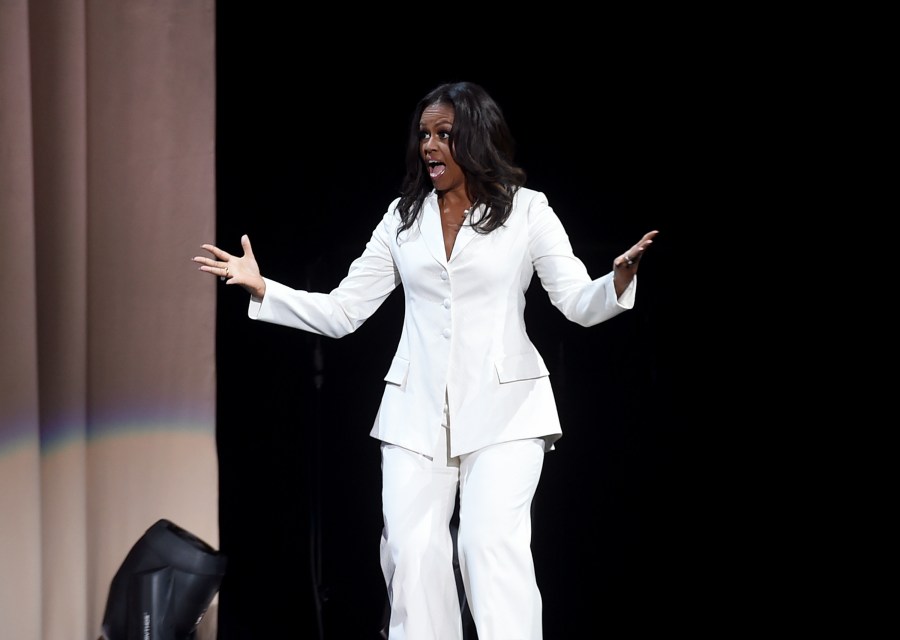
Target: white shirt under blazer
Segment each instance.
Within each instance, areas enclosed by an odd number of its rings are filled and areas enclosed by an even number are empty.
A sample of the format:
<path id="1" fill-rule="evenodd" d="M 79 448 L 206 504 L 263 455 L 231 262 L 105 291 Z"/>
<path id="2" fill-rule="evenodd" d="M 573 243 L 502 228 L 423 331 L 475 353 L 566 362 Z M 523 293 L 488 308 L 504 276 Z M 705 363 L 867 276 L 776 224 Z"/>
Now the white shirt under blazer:
<path id="1" fill-rule="evenodd" d="M 521 187 L 515 196 L 513 209 L 504 226 L 488 234 L 479 234 L 465 224 L 459 231 L 449 261 L 446 256 L 436 191 L 427 196 L 419 221 L 398 237 L 399 215 L 394 200 L 373 232 L 362 254 L 351 263 L 347 276 L 329 294 L 295 290 L 267 278 L 264 299 L 251 298 L 248 314 L 251 318 L 335 338 L 343 337 L 359 328 L 401 284 L 405 301 L 404 322 L 396 351 L 385 377 L 385 391 L 370 436 L 430 456 L 441 432 L 446 393 L 451 421 L 450 456 L 458 456 L 496 443 L 525 438 L 545 438 L 548 447 L 563 434 L 546 364 L 526 333 L 524 316 L 526 291 L 536 272 L 553 305 L 568 319 L 585 327 L 597 324 L 633 307 L 636 290 L 636 276 L 620 300 L 616 298 L 612 272 L 592 280 L 583 262 L 574 255 L 567 233 L 543 192 Z M 471 215 L 476 219 L 484 210 L 477 208 Z"/>

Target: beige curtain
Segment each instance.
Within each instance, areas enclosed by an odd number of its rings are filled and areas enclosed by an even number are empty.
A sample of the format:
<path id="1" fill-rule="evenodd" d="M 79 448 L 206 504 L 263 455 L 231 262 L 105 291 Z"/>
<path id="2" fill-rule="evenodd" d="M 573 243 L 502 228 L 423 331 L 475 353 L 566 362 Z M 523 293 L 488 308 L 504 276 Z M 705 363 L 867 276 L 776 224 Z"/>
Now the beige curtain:
<path id="1" fill-rule="evenodd" d="M 197 274 L 189 258 L 214 237 L 215 4 L 213 0 L 0 0 L 0 637 L 21 640 L 98 639 L 110 583 L 129 550 L 154 522 L 165 517 L 218 549 L 218 473 L 215 440 L 215 281 Z M 213 607 L 202 626 L 208 637 L 216 614 Z"/>

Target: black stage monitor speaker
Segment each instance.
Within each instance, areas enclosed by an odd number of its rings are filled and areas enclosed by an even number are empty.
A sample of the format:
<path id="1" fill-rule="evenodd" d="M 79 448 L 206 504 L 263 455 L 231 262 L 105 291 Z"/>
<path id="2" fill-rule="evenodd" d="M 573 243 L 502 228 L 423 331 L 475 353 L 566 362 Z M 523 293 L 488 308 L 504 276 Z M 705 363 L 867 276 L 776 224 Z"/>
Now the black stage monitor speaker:
<path id="1" fill-rule="evenodd" d="M 193 640 L 196 630 L 219 589 L 226 568 L 226 557 L 199 538 L 168 520 L 161 519 L 148 529 L 130 550 L 111 583 L 102 625 L 102 640 Z"/>

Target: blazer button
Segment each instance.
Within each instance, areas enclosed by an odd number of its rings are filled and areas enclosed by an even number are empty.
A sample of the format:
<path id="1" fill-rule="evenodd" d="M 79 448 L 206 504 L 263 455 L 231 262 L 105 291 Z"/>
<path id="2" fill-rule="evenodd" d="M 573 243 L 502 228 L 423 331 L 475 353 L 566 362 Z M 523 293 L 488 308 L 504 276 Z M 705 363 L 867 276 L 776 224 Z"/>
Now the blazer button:
<path id="1" fill-rule="evenodd" d="M 440 275 L 441 279 L 446 281 L 448 278 L 449 277 L 448 274 L 446 270 L 443 270 Z"/>
<path id="2" fill-rule="evenodd" d="M 443 301 L 443 306 L 445 309 L 449 309 L 450 307 L 450 300 L 446 298 Z"/>
<path id="3" fill-rule="evenodd" d="M 451 335 L 451 332 L 449 328 L 445 328 L 442 333 L 443 337 L 447 339 L 449 339 Z"/>

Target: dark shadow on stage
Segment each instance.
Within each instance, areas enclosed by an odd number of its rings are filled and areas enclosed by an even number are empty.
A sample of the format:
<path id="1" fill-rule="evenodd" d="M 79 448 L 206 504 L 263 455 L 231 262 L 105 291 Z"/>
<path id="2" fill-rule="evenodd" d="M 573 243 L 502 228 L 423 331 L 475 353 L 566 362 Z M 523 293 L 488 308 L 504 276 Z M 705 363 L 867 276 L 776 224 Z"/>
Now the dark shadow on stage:
<path id="1" fill-rule="evenodd" d="M 608 99 L 596 101 L 561 76 L 540 74 L 540 92 L 530 86 L 535 70 L 472 65 L 431 73 L 395 68 L 376 58 L 322 64 L 315 49 L 297 43 L 296 24 L 218 4 L 217 244 L 238 254 L 240 234 L 249 234 L 263 274 L 297 288 L 333 289 L 360 251 L 401 183 L 407 120 L 417 99 L 438 80 L 466 78 L 485 84 L 507 113 L 531 187 L 545 192 L 566 226 L 575 249 L 594 276 L 607 272 L 614 258 L 654 227 L 662 232 L 642 267 L 636 309 L 590 330 L 566 322 L 535 282 L 528 293 L 527 328 L 550 368 L 565 434 L 546 461 L 534 509 L 533 550 L 544 601 L 545 638 L 614 637 L 622 630 L 693 629 L 689 621 L 704 614 L 699 598 L 712 591 L 700 554 L 711 542 L 695 492 L 700 482 L 695 400 L 703 384 L 695 380 L 689 331 L 684 328 L 686 224 L 674 214 L 685 206 L 658 167 L 642 164 L 651 126 L 614 77 L 593 87 Z M 219 640 L 258 638 L 378 639 L 385 592 L 379 566 L 380 506 L 379 444 L 368 436 L 402 320 L 402 291 L 395 292 L 378 312 L 355 333 L 337 341 L 249 320 L 245 292 L 221 285 L 217 315 L 218 444 L 220 467 L 220 547 L 230 560 L 219 602 Z"/>

